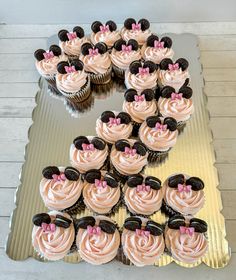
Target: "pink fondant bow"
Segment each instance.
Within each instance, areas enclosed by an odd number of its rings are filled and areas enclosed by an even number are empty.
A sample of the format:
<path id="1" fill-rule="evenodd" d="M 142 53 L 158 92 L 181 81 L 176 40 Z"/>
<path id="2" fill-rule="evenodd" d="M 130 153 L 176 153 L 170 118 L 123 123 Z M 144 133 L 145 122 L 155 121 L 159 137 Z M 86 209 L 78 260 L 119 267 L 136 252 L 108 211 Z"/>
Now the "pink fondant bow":
<path id="1" fill-rule="evenodd" d="M 150 232 L 148 231 L 146 231 L 142 229 L 136 229 L 136 235 L 141 236 L 147 236 L 147 238 L 150 234 Z"/>
<path id="2" fill-rule="evenodd" d="M 90 48 L 89 50 L 89 54 L 90 56 L 94 56 L 98 55 L 98 49 L 96 48 L 97 49 Z"/>
<path id="3" fill-rule="evenodd" d="M 154 42 L 154 48 L 163 49 L 164 47 L 164 42 L 163 42 L 156 40 Z"/>
<path id="4" fill-rule="evenodd" d="M 139 73 L 140 75 L 144 75 L 149 74 L 149 67 L 144 68 L 140 67 L 139 68 Z"/>
<path id="5" fill-rule="evenodd" d="M 58 181 L 65 181 L 66 179 L 65 174 L 63 173 L 59 174 L 61 175 L 53 174 L 52 176 L 53 180 Z"/>
<path id="6" fill-rule="evenodd" d="M 126 155 L 130 155 L 133 156 L 136 154 L 136 149 L 128 148 L 130 147 L 125 147 L 125 151 L 124 151 Z"/>
<path id="7" fill-rule="evenodd" d="M 55 224 L 51 223 L 50 224 L 44 223 L 41 224 L 41 228 L 42 228 L 44 232 L 55 232 L 56 228 Z"/>
<path id="8" fill-rule="evenodd" d="M 173 93 L 175 92 L 171 93 L 171 99 L 174 100 L 178 99 L 181 100 L 183 95 L 182 93 Z"/>
<path id="9" fill-rule="evenodd" d="M 112 125 L 120 125 L 121 123 L 121 119 L 119 118 L 114 118 L 110 117 L 109 120 L 109 124 Z"/>
<path id="10" fill-rule="evenodd" d="M 128 53 L 132 51 L 132 46 L 130 45 L 127 46 L 125 45 L 120 46 L 122 47 L 122 51 L 124 52 L 128 52 Z"/>
<path id="11" fill-rule="evenodd" d="M 75 66 L 65 66 L 65 69 L 66 73 L 70 74 L 71 73 L 76 72 Z"/>
<path id="12" fill-rule="evenodd" d="M 183 234 L 187 234 L 191 236 L 192 236 L 195 230 L 193 227 L 189 227 L 181 226 L 180 226 L 179 230 L 180 228 L 180 233 Z"/>
<path id="13" fill-rule="evenodd" d="M 178 191 L 181 192 L 190 192 L 191 190 L 191 185 L 187 185 L 179 184 L 178 184 L 177 188 L 178 186 Z"/>
<path id="14" fill-rule="evenodd" d="M 47 51 L 43 53 L 44 59 L 48 60 L 54 57 L 54 55 L 52 51 Z"/>
<path id="15" fill-rule="evenodd" d="M 168 64 L 168 69 L 171 71 L 178 70 L 179 68 L 179 64 L 177 63 L 173 64 Z"/>
<path id="16" fill-rule="evenodd" d="M 89 235 L 94 235 L 92 234 L 99 235 L 101 234 L 101 228 L 99 226 L 95 226 L 93 227 L 89 225 L 88 227 L 87 225 L 87 231 Z"/>
<path id="17" fill-rule="evenodd" d="M 93 144 L 87 144 L 83 143 L 82 146 L 83 151 L 94 151 L 94 149 L 95 149 Z"/>
<path id="18" fill-rule="evenodd" d="M 145 95 L 143 94 L 141 95 L 135 95 L 134 98 L 136 102 L 141 102 L 145 100 Z"/>
<path id="19" fill-rule="evenodd" d="M 142 185 L 137 185 L 136 190 L 137 188 L 137 192 L 141 192 L 141 191 L 145 192 L 149 192 L 151 188 L 150 187 L 149 185 L 141 184 Z"/>
<path id="20" fill-rule="evenodd" d="M 139 23 L 135 24 L 134 22 L 132 25 L 132 30 L 135 30 L 133 31 L 138 30 L 138 31 L 141 30 L 141 24 Z"/>
<path id="21" fill-rule="evenodd" d="M 107 182 L 102 180 L 96 179 L 95 180 L 95 186 L 99 188 L 105 188 L 107 186 Z"/>
<path id="22" fill-rule="evenodd" d="M 73 39 L 77 38 L 77 36 L 76 32 L 71 32 L 73 33 L 67 33 L 67 36 L 69 40 L 73 40 Z"/>
<path id="23" fill-rule="evenodd" d="M 167 129 L 167 125 L 163 125 L 158 122 L 157 122 L 155 126 L 156 131 L 157 130 L 166 131 Z"/>
<path id="24" fill-rule="evenodd" d="M 101 25 L 100 27 L 100 31 L 103 33 L 110 31 L 109 28 L 109 26 L 107 25 Z"/>

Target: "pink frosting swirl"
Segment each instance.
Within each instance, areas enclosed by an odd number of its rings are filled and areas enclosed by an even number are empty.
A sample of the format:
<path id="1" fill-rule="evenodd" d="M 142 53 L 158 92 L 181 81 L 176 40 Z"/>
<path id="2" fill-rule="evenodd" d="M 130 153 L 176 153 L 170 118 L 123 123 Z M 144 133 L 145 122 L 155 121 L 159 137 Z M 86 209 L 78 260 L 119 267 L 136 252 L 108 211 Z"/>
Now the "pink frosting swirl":
<path id="1" fill-rule="evenodd" d="M 124 27 L 121 30 L 121 37 L 126 41 L 128 41 L 130 39 L 134 39 L 139 43 L 137 44 L 142 45 L 146 42 L 147 38 L 151 35 L 151 31 L 150 29 L 144 30 L 146 31 L 138 30 L 129 30 Z"/>
<path id="2" fill-rule="evenodd" d="M 81 52 L 81 47 L 84 43 L 89 42 L 88 38 L 84 37 L 82 38 L 78 38 L 78 37 L 71 40 L 65 41 L 61 41 L 60 40 L 59 45 L 63 51 L 64 52 L 68 55 L 77 56 L 79 56 Z"/>
<path id="3" fill-rule="evenodd" d="M 111 66 L 111 60 L 108 52 L 107 52 L 103 54 L 93 55 L 95 56 L 87 55 L 85 56 L 81 54 L 80 56 L 80 60 L 84 63 L 85 71 L 90 72 L 96 74 L 103 74 L 107 72 L 107 71 Z"/>
<path id="4" fill-rule="evenodd" d="M 178 69 L 178 70 L 171 71 L 167 70 L 159 70 L 158 73 L 158 81 L 160 86 L 169 86 L 173 87 L 176 91 L 177 93 L 180 88 L 185 82 L 186 79 L 191 77 L 190 76 L 188 70 L 182 71 L 182 69 Z"/>
<path id="5" fill-rule="evenodd" d="M 157 71 L 155 71 L 152 73 L 144 75 L 136 74 L 130 74 L 132 73 L 128 70 L 126 70 L 125 75 L 125 84 L 127 88 L 133 88 L 137 90 L 137 91 L 141 91 L 148 88 L 153 89 L 155 89 L 157 85 L 157 77 L 158 79 Z"/>
<path id="6" fill-rule="evenodd" d="M 160 97 L 158 101 L 158 107 L 159 111 L 164 118 L 167 117 L 171 117 L 175 118 L 178 122 L 183 121 L 187 121 L 193 113 L 194 112 L 194 108 L 192 99 L 180 98 L 182 99 L 176 99 L 172 100 L 171 98 L 166 98 Z"/>
<path id="7" fill-rule="evenodd" d="M 148 154 L 146 152 L 146 156 L 142 156 L 137 153 L 134 156 L 128 155 L 123 152 L 118 151 L 113 145 L 110 155 L 110 159 L 112 163 L 112 164 L 119 173 L 126 175 L 138 174 L 147 164 L 147 158 Z M 130 139 L 128 140 L 131 146 L 134 144 L 135 140 Z"/>
<path id="8" fill-rule="evenodd" d="M 141 101 L 135 102 L 137 101 L 130 102 L 124 101 L 123 106 L 123 111 L 127 112 L 135 122 L 140 123 L 142 123 L 148 116 L 155 115 L 157 112 L 157 105 L 155 100 L 149 101 L 143 100 L 145 101 Z"/>
<path id="9" fill-rule="evenodd" d="M 71 181 L 67 179 L 64 181 L 61 180 L 59 181 L 53 179 L 49 179 L 43 178 L 42 179 L 40 183 L 40 194 L 44 202 L 45 206 L 51 210 L 57 210 L 59 211 L 67 208 L 75 204 L 78 200 L 80 196 L 82 191 L 83 185 L 82 181 L 80 179 L 76 181 Z M 58 169 L 62 172 L 64 172 L 65 167 L 64 169 L 62 167 Z"/>
<path id="10" fill-rule="evenodd" d="M 94 45 L 99 42 L 104 42 L 109 48 L 112 47 L 115 42 L 121 38 L 120 33 L 117 29 L 116 31 L 110 31 L 102 32 L 100 31 L 96 33 L 92 32 L 91 35 L 91 41 Z"/>
<path id="11" fill-rule="evenodd" d="M 41 227 L 37 226 L 33 226 L 32 237 L 32 244 L 35 249 L 40 255 L 49 260 L 53 260 L 53 261 L 61 259 L 67 255 L 74 241 L 75 237 L 75 232 L 73 222 L 69 225 L 69 228 L 65 228 L 56 226 L 55 232 L 50 232 L 44 231 Z M 50 216 L 52 221 L 54 220 L 57 214 L 64 216 L 72 221 L 71 217 L 68 214 L 55 211 L 52 211 L 48 213 Z"/>
<path id="12" fill-rule="evenodd" d="M 179 192 L 178 189 L 168 187 L 168 179 L 164 182 L 163 186 L 164 200 L 166 203 L 168 205 L 176 211 L 184 215 L 195 215 L 204 205 L 205 201 L 204 192 L 203 190 L 195 191 L 191 189 L 189 192 Z M 185 178 L 187 179 L 190 177 L 186 175 L 185 174 Z"/>
<path id="13" fill-rule="evenodd" d="M 177 130 L 171 132 L 168 128 L 164 131 L 160 130 L 156 130 L 155 128 L 151 128 L 147 126 L 146 122 L 143 122 L 139 130 L 139 137 L 142 142 L 151 150 L 158 151 L 167 151 L 175 145 L 177 140 L 178 132 Z"/>
<path id="14" fill-rule="evenodd" d="M 191 264 L 196 262 L 202 257 L 205 255 L 208 249 L 208 243 L 204 233 L 194 232 L 192 236 L 188 235 L 190 234 L 181 234 L 179 230 L 178 230 L 167 228 L 165 232 L 165 240 L 167 249 L 171 252 L 173 258 L 179 261 Z"/>
<path id="15" fill-rule="evenodd" d="M 70 93 L 75 93 L 77 92 L 86 84 L 87 80 L 87 73 L 84 72 L 86 71 L 76 71 L 76 72 L 64 74 L 57 73 L 56 78 L 56 84 L 59 90 L 61 90 Z"/>
<path id="16" fill-rule="evenodd" d="M 79 173 L 84 173 L 89 170 L 92 169 L 100 169 L 104 164 L 107 158 L 108 154 L 108 148 L 107 144 L 104 150 L 93 149 L 95 150 L 93 151 L 85 151 L 76 149 L 76 148 L 73 143 L 70 148 L 70 159 L 72 166 L 79 170 L 81 172 Z M 92 135 L 91 137 L 87 137 L 90 142 L 93 137 Z"/>
<path id="17" fill-rule="evenodd" d="M 86 229 L 79 229 L 76 239 L 76 244 L 80 255 L 82 259 L 83 259 L 89 263 L 96 265 L 107 263 L 114 259 L 117 253 L 120 243 L 120 235 L 117 229 L 116 229 L 114 234 L 108 234 L 101 230 L 101 234 L 95 234 L 89 235 Z M 95 216 L 97 226 L 100 220 L 107 220 L 112 221 L 108 217 L 102 216 Z"/>
<path id="18" fill-rule="evenodd" d="M 136 60 L 140 60 L 141 58 L 141 54 L 140 50 L 135 51 L 133 50 L 129 52 L 121 51 L 117 51 L 117 50 L 113 48 L 111 53 L 110 56 L 112 63 L 116 66 L 124 70 L 128 69 L 128 68 L 131 63 L 132 62 Z"/>
<path id="19" fill-rule="evenodd" d="M 150 60 L 157 64 L 158 64 L 165 58 L 170 58 L 172 59 L 174 55 L 174 53 L 173 49 L 169 48 L 161 48 L 147 47 L 145 43 L 142 48 L 141 51 L 142 57 L 146 60 Z"/>

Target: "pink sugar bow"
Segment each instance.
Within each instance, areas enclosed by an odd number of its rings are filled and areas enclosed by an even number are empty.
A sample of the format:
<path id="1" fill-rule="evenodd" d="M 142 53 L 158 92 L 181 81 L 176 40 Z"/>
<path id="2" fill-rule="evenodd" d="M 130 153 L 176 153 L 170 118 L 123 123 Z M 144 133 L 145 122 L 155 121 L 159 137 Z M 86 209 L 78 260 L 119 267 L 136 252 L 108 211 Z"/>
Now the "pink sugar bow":
<path id="1" fill-rule="evenodd" d="M 145 75 L 149 74 L 149 67 L 144 68 L 140 67 L 139 67 L 138 71 L 139 69 L 139 74 L 141 75 Z"/>
<path id="2" fill-rule="evenodd" d="M 107 25 L 101 25 L 100 27 L 100 31 L 103 33 L 110 31 L 109 28 L 109 26 Z"/>
<path id="3" fill-rule="evenodd" d="M 110 117 L 109 120 L 109 124 L 112 125 L 120 125 L 121 123 L 121 119 L 119 118 L 114 118 Z"/>
<path id="4" fill-rule="evenodd" d="M 180 233 L 183 234 L 189 234 L 187 235 L 192 236 L 194 233 L 195 229 L 192 227 L 179 226 L 181 227 L 178 229 L 180 229 Z"/>
<path id="5" fill-rule="evenodd" d="M 89 50 L 89 54 L 90 56 L 94 56 L 98 55 L 98 52 L 99 54 L 97 47 L 96 49 L 90 48 Z"/>
<path id="6" fill-rule="evenodd" d="M 154 48 L 163 49 L 164 47 L 164 42 L 163 42 L 156 40 L 154 42 Z"/>
<path id="7" fill-rule="evenodd" d="M 125 151 L 124 151 L 126 155 L 131 155 L 132 156 L 136 155 L 136 149 L 128 148 L 130 147 L 125 147 Z"/>
<path id="8" fill-rule="evenodd" d="M 136 190 L 137 188 L 137 192 L 141 192 L 141 191 L 145 192 L 149 192 L 151 188 L 150 187 L 149 185 L 141 184 L 142 185 L 137 185 Z"/>
<path id="9" fill-rule="evenodd" d="M 95 186 L 99 188 L 103 188 L 107 187 L 107 182 L 102 180 L 96 179 L 95 180 Z"/>
<path id="10" fill-rule="evenodd" d="M 125 45 L 120 46 L 122 47 L 122 51 L 125 52 L 127 52 L 128 53 L 132 51 L 132 46 L 130 45 L 127 46 Z"/>
<path id="11" fill-rule="evenodd" d="M 143 94 L 141 95 L 135 95 L 134 98 L 136 102 L 141 102 L 145 100 L 145 95 Z"/>
<path id="12" fill-rule="evenodd" d="M 69 33 L 68 31 L 67 36 L 69 40 L 73 40 L 73 39 L 77 38 L 77 36 L 76 32 Z"/>
<path id="13" fill-rule="evenodd" d="M 191 190 L 191 185 L 187 185 L 179 184 L 178 185 L 177 187 L 179 192 L 190 192 Z"/>
<path id="14" fill-rule="evenodd" d="M 155 128 L 156 130 L 165 131 L 167 130 L 167 125 L 160 124 L 158 121 L 155 126 Z"/>
<path id="15" fill-rule="evenodd" d="M 97 235 L 100 235 L 101 233 L 101 228 L 99 226 L 95 226 L 93 227 L 89 225 L 88 227 L 87 225 L 87 231 L 89 235 L 95 235 L 93 234 Z"/>
<path id="16" fill-rule="evenodd" d="M 137 31 L 141 30 L 141 24 L 139 23 L 135 24 L 134 22 L 132 25 L 132 30 L 135 30 L 133 31 L 137 30 Z"/>
<path id="17" fill-rule="evenodd" d="M 52 51 L 47 51 L 43 53 L 44 59 L 48 60 L 54 57 L 54 55 Z"/>
<path id="18" fill-rule="evenodd" d="M 146 231 L 142 229 L 136 229 L 135 233 L 136 231 L 136 235 L 140 236 L 144 236 L 148 237 L 150 234 L 150 232 L 148 231 Z"/>
<path id="19" fill-rule="evenodd" d="M 63 173 L 59 174 L 61 175 L 53 174 L 52 176 L 53 180 L 58 181 L 65 181 L 66 179 L 65 174 Z"/>
<path id="20" fill-rule="evenodd" d="M 179 69 L 179 64 L 177 63 L 173 64 L 168 64 L 168 68 L 170 71 L 174 71 Z"/>
<path id="21" fill-rule="evenodd" d="M 65 69 L 66 73 L 70 74 L 71 73 L 76 72 L 75 66 L 65 66 Z"/>
<path id="22" fill-rule="evenodd" d="M 82 146 L 83 151 L 94 151 L 95 149 L 93 144 L 87 144 L 83 143 Z"/>
<path id="23" fill-rule="evenodd" d="M 41 224 L 41 228 L 42 228 L 44 232 L 53 232 L 51 233 L 55 232 L 56 228 L 55 224 L 51 223 L 50 224 L 44 223 Z"/>
<path id="24" fill-rule="evenodd" d="M 182 93 L 173 93 L 175 92 L 171 93 L 171 99 L 174 100 L 178 99 L 181 100 L 183 95 Z"/>

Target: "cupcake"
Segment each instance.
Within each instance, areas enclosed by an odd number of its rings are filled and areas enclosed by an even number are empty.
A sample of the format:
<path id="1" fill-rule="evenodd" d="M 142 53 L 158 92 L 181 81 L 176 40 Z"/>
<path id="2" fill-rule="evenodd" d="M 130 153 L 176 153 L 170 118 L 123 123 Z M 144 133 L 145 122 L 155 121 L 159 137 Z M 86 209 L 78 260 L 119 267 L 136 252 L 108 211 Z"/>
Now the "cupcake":
<path id="1" fill-rule="evenodd" d="M 119 201 L 121 192 L 120 191 L 120 186 L 119 182 L 113 174 L 109 172 L 105 171 L 101 171 L 96 169 L 91 170 L 87 171 L 84 177 L 84 183 L 83 194 L 84 202 L 88 209 L 97 214 L 109 214 L 114 211 Z"/>
<path id="2" fill-rule="evenodd" d="M 172 42 L 171 38 L 167 37 L 163 37 L 159 40 L 158 36 L 157 36 L 153 34 L 148 37 L 146 42 L 143 46 L 141 50 L 142 57 L 146 60 L 150 60 L 157 64 L 161 64 L 160 63 L 163 59 L 168 58 L 172 59 L 174 55 L 174 50 L 170 47 L 172 46 Z"/>
<path id="3" fill-rule="evenodd" d="M 109 49 L 112 48 L 114 43 L 121 38 L 120 33 L 117 29 L 117 26 L 115 22 L 111 20 L 110 20 L 105 23 L 107 24 L 103 24 L 99 21 L 96 21 L 92 23 L 91 28 L 92 32 L 90 37 L 91 39 L 91 41 L 94 45 L 100 42 L 102 42 L 106 44 Z"/>
<path id="4" fill-rule="evenodd" d="M 75 26 L 73 29 L 73 32 L 70 32 L 66 30 L 61 30 L 58 32 L 58 36 L 60 41 L 59 44 L 64 53 L 71 59 L 78 58 L 81 52 L 81 47 L 84 43 L 89 41 L 85 36 L 83 28 L 79 26 Z"/>
<path id="5" fill-rule="evenodd" d="M 199 261 L 206 253 L 208 249 L 208 243 L 206 235 L 207 229 L 207 223 L 202 220 L 197 218 L 193 218 L 188 221 L 181 215 L 176 215 L 170 218 L 166 226 L 165 233 L 165 239 L 166 247 L 168 251 L 175 260 L 188 264 L 193 264 Z"/>
<path id="6" fill-rule="evenodd" d="M 112 148 L 110 155 L 110 161 L 112 165 L 114 172 L 120 177 L 124 180 L 127 179 L 127 176 L 140 173 L 144 168 L 147 164 L 147 155 L 148 157 L 147 151 L 145 145 L 140 142 L 133 139 L 123 139 L 116 141 Z"/>
<path id="7" fill-rule="evenodd" d="M 128 40 L 127 44 L 126 41 L 122 39 L 118 39 L 120 40 L 116 41 L 110 55 L 111 60 L 113 65 L 113 69 L 115 73 L 118 78 L 124 79 L 125 73 L 131 63 L 136 60 L 140 60 L 141 58 L 141 54 L 138 43 L 136 40 L 132 39 Z"/>
<path id="8" fill-rule="evenodd" d="M 99 42 L 101 43 L 98 43 L 93 46 L 92 44 L 88 43 L 83 44 L 81 48 L 81 53 L 80 58 L 83 62 L 85 66 L 85 71 L 90 74 L 89 75 L 93 84 L 106 84 L 110 82 L 111 78 L 112 67 L 111 62 L 110 56 L 108 52 L 107 47 L 105 43 Z"/>
<path id="9" fill-rule="evenodd" d="M 161 88 L 165 86 L 169 86 L 173 87 L 177 93 L 183 85 L 187 86 L 189 82 L 190 74 L 189 76 L 188 68 L 189 64 L 187 60 L 183 58 L 178 59 L 175 63 L 169 58 L 164 58 L 160 63 L 160 68 L 158 72 L 158 83 L 160 87 Z"/>
<path id="10" fill-rule="evenodd" d="M 46 51 L 42 49 L 39 49 L 34 52 L 34 56 L 36 59 L 36 63 L 35 61 L 36 68 L 40 75 L 49 81 L 55 81 L 55 77 L 57 72 L 57 66 L 59 62 L 67 60 L 67 56 L 63 54 L 60 47 L 56 45 L 51 45 L 49 49 L 49 50 Z"/>
<path id="11" fill-rule="evenodd" d="M 163 192 L 164 196 L 163 201 L 163 208 L 165 212 L 169 215 L 173 216 L 175 214 L 179 213 L 186 216 L 189 215 L 194 215 L 198 213 L 204 205 L 205 201 L 204 190 L 203 192 L 204 187 L 204 183 L 200 178 L 196 177 L 191 177 L 187 175 L 181 174 L 171 175 L 164 183 L 163 186 Z"/>
<path id="12" fill-rule="evenodd" d="M 106 166 L 107 162 L 108 152 L 108 147 L 105 141 L 102 139 L 98 137 L 92 136 L 80 136 L 76 138 L 75 138 L 70 148 L 70 160 L 73 167 L 77 169 L 80 173 L 84 173 L 91 169 L 101 169 L 101 168 Z"/>
<path id="13" fill-rule="evenodd" d="M 165 245 L 163 234 L 163 229 L 162 225 L 151 220 L 137 217 L 133 216 L 134 217 L 127 218 L 124 223 L 124 227 L 121 238 L 121 241 L 123 253 L 122 259 L 123 263 L 128 264 L 133 264 L 140 267 L 148 265 L 153 265 L 162 255 L 164 253 Z"/>
<path id="14" fill-rule="evenodd" d="M 80 102 L 88 98 L 90 94 L 90 81 L 89 77 L 85 71 L 84 72 L 84 67 L 83 62 L 77 59 L 74 59 L 69 63 L 65 61 L 60 62 L 57 66 L 57 70 L 58 72 L 56 76 L 56 85 L 58 89 L 63 95 L 65 97 L 71 101 L 74 102 Z"/>
<path id="15" fill-rule="evenodd" d="M 43 177 L 40 183 L 40 194 L 46 207 L 51 210 L 55 210 L 68 212 L 72 214 L 77 212 L 81 206 L 81 199 L 80 199 L 83 187 L 83 183 L 80 178 L 80 175 L 78 171 L 72 167 L 65 167 L 67 168 L 52 166 L 45 167 L 42 172 Z"/>
<path id="16" fill-rule="evenodd" d="M 54 261 L 59 260 L 65 257 L 71 250 L 75 237 L 75 231 L 72 218 L 68 214 L 55 211 L 52 211 L 48 213 L 44 213 L 36 214 L 33 218 L 33 224 L 34 224 L 32 232 L 32 244 L 36 252 L 43 258 L 47 260 Z"/>
<path id="17" fill-rule="evenodd" d="M 157 66 L 154 62 L 150 61 L 143 61 L 145 62 L 138 61 L 134 61 L 130 64 L 129 69 L 126 70 L 125 75 L 125 84 L 127 89 L 132 88 L 136 89 L 139 92 L 145 89 L 151 89 L 155 90 L 157 85 L 158 72 L 157 71 Z"/>
<path id="18" fill-rule="evenodd" d="M 136 20 L 132 18 L 127 18 L 124 23 L 124 27 L 121 30 L 121 37 L 126 41 L 130 40 L 131 39 L 135 39 L 141 47 L 144 43 L 145 43 L 147 39 L 151 34 L 151 30 L 149 29 L 150 25 L 149 21 L 146 19 L 140 19 L 137 24 L 136 21 Z"/>
<path id="19" fill-rule="evenodd" d="M 133 135 L 136 136 L 138 135 L 138 131 L 140 126 L 144 122 L 147 117 L 157 114 L 157 103 L 156 103 L 154 91 L 151 89 L 146 89 L 142 91 L 139 93 L 134 89 L 128 89 L 125 93 L 125 100 L 123 103 L 123 111 L 127 112 L 130 116 L 131 116 L 134 128 L 133 129 Z"/>
<path id="20" fill-rule="evenodd" d="M 166 155 L 170 150 L 176 143 L 178 134 L 177 125 L 177 121 L 173 118 L 169 117 L 167 118 L 163 118 L 156 116 L 149 116 L 142 124 L 139 130 L 139 137 L 142 143 L 145 144 L 148 150 L 148 162 L 154 162 L 163 158 L 162 156 Z"/>
<path id="21" fill-rule="evenodd" d="M 158 100 L 158 106 L 159 112 L 164 118 L 168 117 L 172 117 L 176 119 L 178 128 L 183 126 L 190 118 L 194 111 L 194 108 L 192 98 L 192 90 L 190 87 L 186 86 L 182 86 L 177 92 L 174 88 L 169 86 L 166 86 L 161 89 L 160 94 L 161 95 L 159 99 Z"/>
<path id="22" fill-rule="evenodd" d="M 93 217 L 89 215 L 78 220 L 77 223 L 78 231 L 76 239 L 76 243 L 80 257 L 87 262 L 91 264 L 96 265 L 104 264 L 109 262 L 116 257 L 117 253 L 120 243 L 120 235 L 116 225 L 110 218 L 103 216 L 97 216 Z"/>
<path id="23" fill-rule="evenodd" d="M 131 214 L 138 215 L 148 216 L 153 214 L 161 208 L 162 204 L 163 194 L 161 188 L 161 181 L 157 178 L 152 176 L 148 176 L 139 174 L 129 176 L 127 181 L 123 188 L 124 198 L 125 204 Z"/>
<path id="24" fill-rule="evenodd" d="M 103 139 L 108 143 L 110 144 L 110 146 L 120 139 L 127 139 L 131 135 L 133 126 L 132 128 L 131 118 L 129 114 L 125 112 L 109 111 L 104 111 L 98 119 L 97 118 L 96 125 L 96 131 L 97 135 Z"/>

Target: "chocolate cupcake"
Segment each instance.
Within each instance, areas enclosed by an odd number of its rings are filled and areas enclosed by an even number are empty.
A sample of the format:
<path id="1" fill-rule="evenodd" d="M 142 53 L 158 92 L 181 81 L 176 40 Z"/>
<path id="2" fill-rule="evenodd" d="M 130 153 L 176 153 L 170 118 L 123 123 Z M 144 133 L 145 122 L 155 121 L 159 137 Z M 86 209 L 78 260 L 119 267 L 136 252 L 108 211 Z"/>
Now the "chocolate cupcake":
<path id="1" fill-rule="evenodd" d="M 59 260 L 63 258 L 70 253 L 75 237 L 75 231 L 73 221 L 71 217 L 68 214 L 55 211 L 52 211 L 48 213 L 44 213 L 36 214 L 33 218 L 33 222 L 34 226 L 32 232 L 32 244 L 35 250 L 39 255 L 41 257 L 47 260 L 54 261 Z"/>
<path id="2" fill-rule="evenodd" d="M 141 126 L 139 130 L 139 137 L 142 143 L 145 144 L 148 150 L 148 161 L 152 163 L 158 161 L 162 161 L 163 157 L 167 155 L 170 150 L 176 143 L 178 134 L 177 125 L 177 121 L 170 117 L 166 118 L 162 118 L 157 116 L 149 116 Z"/>
<path id="3" fill-rule="evenodd" d="M 78 229 L 78 231 L 76 239 L 76 243 L 80 257 L 87 262 L 91 264 L 96 265 L 104 264 L 109 262 L 116 257 L 117 253 L 120 243 L 120 235 L 116 225 L 111 219 L 105 216 L 97 216 L 93 217 L 91 216 L 87 216 L 80 219 L 76 222 Z"/>
<path id="4" fill-rule="evenodd" d="M 204 205 L 205 201 L 205 197 L 203 189 L 204 189 L 204 183 L 200 178 L 196 177 L 190 177 L 189 175 L 179 174 L 175 174 L 177 175 L 172 175 L 164 182 L 163 187 L 163 192 L 164 196 L 163 201 L 163 209 L 168 215 L 172 216 L 175 214 L 179 213 L 186 216 L 190 215 L 191 216 L 197 214 L 201 209 Z"/>
<path id="5" fill-rule="evenodd" d="M 187 86 L 189 83 L 190 76 L 188 70 L 188 68 L 189 64 L 187 60 L 183 58 L 180 58 L 174 62 L 169 58 L 165 58 L 160 62 L 158 74 L 158 84 L 160 88 L 161 88 L 165 86 L 170 86 L 174 88 L 177 93 L 183 85 Z"/>
<path id="6" fill-rule="evenodd" d="M 148 37 L 146 42 L 143 46 L 141 50 L 142 57 L 143 59 L 152 61 L 157 64 L 161 64 L 160 63 L 163 59 L 168 58 L 172 59 L 174 55 L 174 52 L 172 48 L 172 42 L 171 38 L 167 37 L 163 37 L 159 40 L 158 36 L 157 36 L 153 34 Z"/>
<path id="7" fill-rule="evenodd" d="M 122 252 L 119 256 L 119 259 L 125 264 L 133 264 L 140 267 L 148 265 L 154 265 L 162 255 L 164 253 L 165 245 L 163 234 L 163 226 L 160 224 L 152 220 L 133 216 L 128 218 L 125 220 L 121 238 L 122 248 Z"/>
<path id="8" fill-rule="evenodd" d="M 110 82 L 111 78 L 112 67 L 111 62 L 110 56 L 108 52 L 108 49 L 105 43 L 100 42 L 94 45 L 87 43 L 83 44 L 81 48 L 81 53 L 80 58 L 83 62 L 85 66 L 85 70 L 89 75 L 91 79 L 91 83 L 96 84 L 106 84 Z"/>
<path id="9" fill-rule="evenodd" d="M 157 66 L 154 62 L 150 61 L 143 61 L 145 62 L 138 61 L 134 61 L 130 64 L 129 69 L 126 70 L 125 75 L 125 84 L 127 88 L 127 89 L 132 88 L 136 89 L 139 93 L 145 89 L 151 89 L 155 90 L 157 86 L 157 79 L 158 77 Z"/>
<path id="10" fill-rule="evenodd" d="M 165 233 L 165 241 L 168 252 L 176 261 L 182 262 L 186 264 L 193 264 L 199 262 L 201 258 L 205 255 L 208 249 L 208 242 L 206 234 L 207 232 L 207 223 L 199 218 L 186 219 L 181 215 L 176 215 L 170 218 L 166 226 Z"/>
<path id="11" fill-rule="evenodd" d="M 127 181 L 123 188 L 123 191 L 125 204 L 131 214 L 138 215 L 148 216 L 153 214 L 161 208 L 162 204 L 163 195 L 161 187 L 161 182 L 158 178 L 151 176 L 136 174 L 137 175 L 132 175 L 128 177 Z"/>
<path id="12" fill-rule="evenodd" d="M 140 19 L 137 23 L 135 19 L 131 18 L 127 18 L 124 23 L 124 27 L 121 30 L 121 37 L 126 41 L 127 41 L 131 39 L 135 39 L 141 47 L 145 43 L 147 39 L 151 34 L 150 25 L 150 24 L 148 20 L 146 19 Z"/>
<path id="13" fill-rule="evenodd" d="M 70 160 L 73 167 L 77 169 L 81 173 L 86 173 L 88 170 L 93 169 L 100 169 L 104 167 L 105 168 L 107 164 L 108 151 L 108 147 L 105 141 L 102 139 L 98 137 L 92 136 L 80 136 L 76 138 L 75 138 L 70 148 Z"/>

